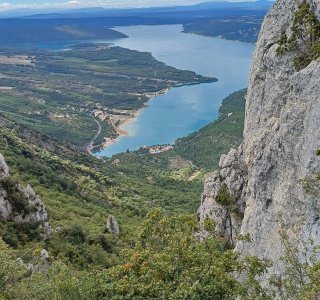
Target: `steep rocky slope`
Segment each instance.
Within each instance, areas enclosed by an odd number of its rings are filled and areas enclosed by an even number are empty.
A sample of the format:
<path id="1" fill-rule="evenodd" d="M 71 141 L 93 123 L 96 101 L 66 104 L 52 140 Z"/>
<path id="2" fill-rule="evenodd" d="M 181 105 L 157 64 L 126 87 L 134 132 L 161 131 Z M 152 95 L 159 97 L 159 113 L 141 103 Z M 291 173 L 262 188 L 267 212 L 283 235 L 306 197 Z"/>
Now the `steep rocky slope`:
<path id="1" fill-rule="evenodd" d="M 287 53 L 280 56 L 276 54 L 278 40 L 283 31 L 289 33 L 294 13 L 303 1 L 291 0 L 278 0 L 265 18 L 257 45 L 252 66 L 246 108 L 246 117 L 243 143 L 238 150 L 232 150 L 228 155 L 222 156 L 219 168 L 206 182 L 201 206 L 199 210 L 199 215 L 201 222 L 207 216 L 212 217 L 216 220 L 219 233 L 234 242 L 235 233 L 250 234 L 251 242 L 239 242 L 235 248 L 245 254 L 252 254 L 273 259 L 276 270 L 282 270 L 280 258 L 283 254 L 283 244 L 280 232 L 287 234 L 290 241 L 296 243 L 302 252 L 305 245 L 310 245 L 310 239 L 320 244 L 320 158 L 317 154 L 320 144 L 320 60 L 316 60 L 300 71 L 296 71 L 293 62 L 293 53 Z M 232 209 L 217 200 L 221 195 L 223 184 L 228 187 L 228 196 L 233 202 Z M 309 1 L 318 18 L 320 17 L 320 0 Z"/>
<path id="2" fill-rule="evenodd" d="M 2 154 L 0 152 L 0 216 L 3 221 L 12 221 L 19 224 L 26 223 L 38 224 L 44 227 L 47 233 L 50 231 L 50 227 L 48 223 L 48 215 L 41 199 L 34 192 L 29 184 L 25 188 L 11 178 L 9 172 L 9 168 Z"/>

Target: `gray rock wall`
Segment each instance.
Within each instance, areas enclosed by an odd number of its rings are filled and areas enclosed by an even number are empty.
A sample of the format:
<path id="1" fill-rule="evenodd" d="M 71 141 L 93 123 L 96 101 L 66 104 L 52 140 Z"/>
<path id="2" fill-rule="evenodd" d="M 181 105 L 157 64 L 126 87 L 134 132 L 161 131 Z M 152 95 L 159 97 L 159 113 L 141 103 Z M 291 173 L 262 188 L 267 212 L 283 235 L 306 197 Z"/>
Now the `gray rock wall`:
<path id="1" fill-rule="evenodd" d="M 218 171 L 206 181 L 204 197 L 199 211 L 200 219 L 211 211 L 217 211 L 211 214 L 219 223 L 223 223 L 224 214 L 219 215 L 214 198 L 221 180 L 226 182 L 231 192 L 243 182 L 237 201 L 245 204 L 244 217 L 239 225 L 241 233 L 250 235 L 252 241 L 248 243 L 239 242 L 235 248 L 243 253 L 274 259 L 276 270 L 281 271 L 280 258 L 283 254 L 283 244 L 280 237 L 280 231 L 286 232 L 291 240 L 301 247 L 311 239 L 320 244 L 320 186 L 317 177 L 320 173 L 320 157 L 316 155 L 316 150 L 320 148 L 320 60 L 314 61 L 307 67 L 300 71 L 295 71 L 292 54 L 276 55 L 277 42 L 283 30 L 289 32 L 294 12 L 302 1 L 292 0 L 278 0 L 265 18 L 255 52 L 252 65 L 247 99 L 244 141 L 237 153 L 233 152 L 226 157 L 238 156 L 238 163 L 232 163 L 228 170 L 221 163 Z M 315 0 L 310 2 L 320 18 L 320 0 Z M 242 174 L 242 180 L 240 175 L 235 176 L 232 174 Z M 229 235 L 227 229 L 223 234 Z"/>

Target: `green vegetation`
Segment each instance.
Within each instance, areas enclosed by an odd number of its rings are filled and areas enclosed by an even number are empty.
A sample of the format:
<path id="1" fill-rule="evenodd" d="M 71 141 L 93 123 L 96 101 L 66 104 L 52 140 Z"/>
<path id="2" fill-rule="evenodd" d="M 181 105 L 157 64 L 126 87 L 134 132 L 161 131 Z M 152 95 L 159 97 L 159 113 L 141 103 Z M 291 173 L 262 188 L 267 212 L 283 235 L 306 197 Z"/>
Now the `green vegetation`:
<path id="1" fill-rule="evenodd" d="M 267 261 L 260 261 L 254 258 L 239 259 L 239 254 L 231 250 L 226 250 L 222 242 L 215 236 L 213 223 L 208 222 L 206 228 L 211 233 L 206 240 L 198 240 L 193 237 L 199 231 L 199 225 L 194 215 L 182 215 L 178 217 L 168 217 L 158 209 L 149 213 L 140 231 L 136 246 L 131 249 L 126 249 L 122 254 L 122 264 L 107 271 L 100 280 L 105 283 L 103 298 L 114 299 L 224 299 L 235 299 L 238 295 L 248 299 L 257 299 L 263 295 L 263 290 L 255 280 L 256 276 L 262 274 L 268 265 Z M 241 283 L 237 280 L 243 274 L 248 275 L 248 280 Z"/>
<path id="2" fill-rule="evenodd" d="M 223 38 L 230 40 L 238 40 L 243 42 L 252 43 L 256 42 L 259 34 L 262 22 L 264 17 L 264 13 L 259 14 L 255 15 L 254 13 L 247 16 L 240 17 L 226 18 L 205 19 L 201 18 L 193 22 L 184 25 L 184 32 L 189 33 L 193 33 L 201 35 L 217 37 L 220 36 Z"/>
<path id="3" fill-rule="evenodd" d="M 220 114 L 219 119 L 204 127 L 197 132 L 191 134 L 186 137 L 177 140 L 174 152 L 184 158 L 191 161 L 195 165 L 208 171 L 215 170 L 218 166 L 219 161 L 221 154 L 228 153 L 231 148 L 237 148 L 243 140 L 243 133 L 245 110 L 245 103 L 246 89 L 233 93 L 223 100 L 222 104 L 219 110 Z"/>
<path id="4" fill-rule="evenodd" d="M 233 213 L 242 218 L 243 218 L 243 214 L 242 216 L 241 214 L 235 203 L 235 196 L 230 193 L 226 183 L 223 183 L 216 198 L 216 201 L 226 209 L 228 213 L 230 218 L 231 218 L 231 213 Z"/>
<path id="5" fill-rule="evenodd" d="M 8 118 L 51 137 L 67 141 L 78 147 L 83 148 L 89 144 L 97 132 L 98 126 L 91 113 L 98 110 L 102 128 L 101 137 L 94 142 L 102 142 L 104 137 L 116 137 L 115 119 L 128 116 L 132 111 L 142 108 L 153 93 L 178 85 L 197 83 L 217 80 L 213 78 L 203 77 L 192 72 L 178 70 L 154 59 L 151 54 L 105 45 L 98 45 L 86 44 L 67 51 L 24 50 L 23 54 L 8 50 L 2 52 L 0 56 L 0 111 Z"/>
<path id="6" fill-rule="evenodd" d="M 320 23 L 308 2 L 304 1 L 299 7 L 297 11 L 295 12 L 290 30 L 290 34 L 289 38 L 285 32 L 282 33 L 280 38 L 278 41 L 277 55 L 282 55 L 288 52 L 294 53 L 294 65 L 297 70 L 301 70 L 310 64 L 314 60 L 318 59 L 320 56 Z"/>
<path id="7" fill-rule="evenodd" d="M 224 207 L 227 213 L 227 217 L 229 224 L 232 224 L 232 216 L 236 216 L 238 218 L 243 219 L 243 215 L 239 210 L 235 202 L 235 196 L 230 193 L 226 183 L 223 183 L 220 188 L 218 194 L 216 198 L 217 203 L 218 203 Z M 229 241 L 228 241 L 231 247 L 234 246 L 235 241 L 232 226 L 230 226 L 230 234 Z"/>
<path id="8" fill-rule="evenodd" d="M 5 156 L 12 177 L 6 187 L 11 186 L 11 180 L 25 184 L 30 183 L 47 208 L 53 233 L 44 239 L 37 224 L 21 225 L 0 221 L 0 299 L 144 299 L 148 297 L 163 299 L 273 299 L 275 290 L 262 288 L 258 281 L 259 276 L 263 275 L 270 262 L 252 257 L 240 258 L 239 254 L 229 249 L 227 242 L 214 234 L 214 224 L 207 219 L 204 227 L 210 234 L 207 240 L 199 240 L 194 237 L 200 229 L 195 215 L 186 213 L 194 213 L 197 207 L 205 170 L 178 155 L 175 150 L 151 156 L 146 148 L 136 152 L 120 154 L 111 159 L 97 159 L 64 142 L 54 140 L 18 124 L 0 115 L 0 152 Z M 244 90 L 223 101 L 220 119 L 198 133 L 200 137 L 208 130 L 215 132 L 212 128 L 221 124 L 220 120 L 230 120 L 229 111 L 242 117 L 242 124 L 225 123 L 225 127 L 243 125 Z M 319 292 L 318 276 L 319 264 L 315 261 L 311 264 L 301 266 L 308 277 L 293 299 L 310 299 Z M 50 255 L 49 266 L 41 272 L 32 273 L 16 261 L 19 257 L 24 262 L 39 266 L 46 263 L 39 257 L 40 249 L 47 249 Z M 272 283 L 276 291 L 284 287 L 293 287 L 295 273 L 289 271 L 296 265 L 289 261 L 287 281 L 274 279 Z M 107 217 L 111 214 L 116 218 L 120 226 L 121 236 L 114 236 L 106 230 Z M 224 186 L 219 197 L 220 201 L 232 211 L 231 196 Z M 203 165 L 207 156 L 203 156 Z M 154 209 L 159 206 L 165 209 Z"/>
<path id="9" fill-rule="evenodd" d="M 187 215 L 176 217 L 168 217 L 158 209 L 149 213 L 139 233 L 134 247 L 124 249 L 120 257 L 120 264 L 110 269 L 97 269 L 86 272 L 77 271 L 58 261 L 53 261 L 50 269 L 46 272 L 30 274 L 21 266 L 14 263 L 15 251 L 9 250 L 3 243 L 0 255 L 0 273 L 1 295 L 11 299 L 21 299 L 21 294 L 26 299 L 144 299 L 148 298 L 163 299 L 236 299 L 239 295 L 244 299 L 266 299 L 264 291 L 256 280 L 256 275 L 262 275 L 270 263 L 253 258 L 240 259 L 238 253 L 225 249 L 223 244 L 213 233 L 213 224 L 208 223 L 206 229 L 212 233 L 206 240 L 198 240 L 192 237 L 199 230 L 196 217 Z M 242 282 L 237 279 L 242 274 L 246 274 L 248 279 Z"/>
<path id="10" fill-rule="evenodd" d="M 136 158 L 129 156 L 124 161 L 100 160 L 78 150 L 67 143 L 54 140 L 13 122 L 0 115 L 0 151 L 5 157 L 6 161 L 10 167 L 11 178 L 3 182 L 5 190 L 13 186 L 8 184 L 13 180 L 23 185 L 30 184 L 43 201 L 48 211 L 51 225 L 54 231 L 48 239 L 44 241 L 39 240 L 40 233 L 34 228 L 21 228 L 12 223 L 0 222 L 0 235 L 7 244 L 19 251 L 20 255 L 30 258 L 23 249 L 27 245 L 26 252 L 45 247 L 53 257 L 62 261 L 66 264 L 72 264 L 75 269 L 86 270 L 94 266 L 108 267 L 116 263 L 119 250 L 130 243 L 135 230 L 140 224 L 142 219 L 152 208 L 160 206 L 165 208 L 168 213 L 173 214 L 185 212 L 194 212 L 197 208 L 202 186 L 201 178 L 193 178 L 182 166 L 173 170 L 160 166 L 154 169 L 157 163 L 150 157 L 150 164 L 139 169 L 136 165 L 130 165 L 130 160 Z M 110 214 L 114 215 L 120 225 L 121 233 L 120 239 L 109 234 L 106 230 L 107 219 Z"/>
<path id="11" fill-rule="evenodd" d="M 117 170 L 129 176 L 137 177 L 142 179 L 154 188 L 151 190 L 142 188 L 145 193 L 150 193 L 149 197 L 152 197 L 158 206 L 162 207 L 168 211 L 195 212 L 199 205 L 199 196 L 203 188 L 203 172 L 198 168 L 194 166 L 188 161 L 174 154 L 155 155 L 151 154 L 146 150 L 141 150 L 129 153 L 125 153 L 116 155 L 112 158 L 112 164 L 116 166 Z M 153 197 L 155 192 L 158 197 Z M 168 190 L 164 194 L 162 190 Z"/>
<path id="12" fill-rule="evenodd" d="M 200 228 L 194 215 L 167 216 L 159 208 L 149 213 L 135 237 L 132 246 L 123 248 L 119 256 L 119 260 L 116 266 L 108 268 L 90 268 L 85 271 L 78 270 L 56 258 L 50 260 L 49 267 L 41 272 L 30 273 L 23 265 L 16 263 L 16 257 L 22 253 L 17 250 L 10 249 L 0 240 L 0 297 L 4 299 L 78 299 L 170 299 L 174 300 L 187 299 L 225 299 L 268 300 L 275 299 L 276 295 L 284 300 L 317 299 L 320 293 L 319 276 L 319 261 L 315 258 L 319 250 L 317 246 L 313 246 L 314 258 L 301 260 L 298 255 L 297 247 L 288 242 L 284 234 L 283 240 L 286 251 L 283 260 L 287 268 L 282 278 L 272 277 L 268 286 L 261 286 L 258 280 L 272 264 L 267 260 L 261 260 L 255 257 L 242 257 L 236 252 L 227 248 L 223 241 L 214 234 L 214 224 L 208 220 L 204 225 L 209 235 L 204 241 L 194 238 Z M 74 243 L 82 243 L 85 238 L 80 228 L 75 228 L 68 239 Z M 36 258 L 37 251 L 34 251 L 32 263 L 38 266 L 47 264 L 40 258 Z"/>
<path id="13" fill-rule="evenodd" d="M 0 180 L 0 188 L 6 190 L 7 192 L 7 198 L 10 203 L 17 212 L 22 213 L 30 210 L 27 199 L 25 199 L 25 197 L 18 187 L 17 181 L 16 181 L 11 177 L 7 177 Z"/>

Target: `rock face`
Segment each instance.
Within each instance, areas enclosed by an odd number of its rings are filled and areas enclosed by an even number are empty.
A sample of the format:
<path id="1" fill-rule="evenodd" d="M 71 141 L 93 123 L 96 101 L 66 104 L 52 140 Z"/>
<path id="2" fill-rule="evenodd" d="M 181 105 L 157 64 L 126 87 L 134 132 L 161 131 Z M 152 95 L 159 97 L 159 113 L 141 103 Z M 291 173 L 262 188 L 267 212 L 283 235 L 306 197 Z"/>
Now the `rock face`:
<path id="1" fill-rule="evenodd" d="M 47 221 L 48 219 L 48 215 L 41 199 L 34 192 L 30 185 L 24 187 L 10 179 L 9 173 L 9 169 L 1 153 L 0 155 L 0 216 L 3 221 L 12 221 L 19 224 L 26 223 L 38 223 L 44 228 L 46 232 L 50 231 L 50 227 Z"/>
<path id="2" fill-rule="evenodd" d="M 320 156 L 315 155 L 320 146 L 320 63 L 319 59 L 300 71 L 296 71 L 293 64 L 293 55 L 289 53 L 280 56 L 276 56 L 277 43 L 282 31 L 290 31 L 293 15 L 302 1 L 294 0 L 278 0 L 265 18 L 255 52 L 251 72 L 247 99 L 244 141 L 238 151 L 232 150 L 228 155 L 221 158 L 219 169 L 206 182 L 201 206 L 199 210 L 200 222 L 207 216 L 215 218 L 217 225 L 217 230 L 221 235 L 230 236 L 230 225 L 225 227 L 226 215 L 224 208 L 218 205 L 215 198 L 223 182 L 225 182 L 238 207 L 244 210 L 244 217 L 241 221 L 233 220 L 231 225 L 235 231 L 250 235 L 252 241 L 247 243 L 239 242 L 235 248 L 245 254 L 250 254 L 273 259 L 279 273 L 282 269 L 280 258 L 283 254 L 283 245 L 279 231 L 285 232 L 291 241 L 296 243 L 302 251 L 303 246 L 310 238 L 316 243 L 320 243 Z M 310 5 L 320 19 L 320 0 L 309 0 Z"/>
<path id="3" fill-rule="evenodd" d="M 28 263 L 26 264 L 21 258 L 17 258 L 16 262 L 20 265 L 24 267 L 28 272 L 33 273 L 41 273 L 48 272 L 50 268 L 51 263 L 49 254 L 46 249 L 42 249 L 40 255 L 39 259 L 37 259 L 37 264 Z"/>
<path id="4" fill-rule="evenodd" d="M 117 221 L 114 216 L 110 215 L 109 216 L 107 220 L 107 229 L 110 233 L 114 235 L 119 236 L 120 232 L 120 229 L 118 224 Z"/>
<path id="5" fill-rule="evenodd" d="M 204 187 L 204 192 L 202 196 L 202 201 L 198 216 L 202 223 L 207 217 L 214 219 L 216 224 L 216 230 L 219 235 L 227 238 L 230 243 L 234 244 L 236 235 L 239 233 L 241 224 L 241 217 L 244 212 L 245 204 L 244 200 L 245 196 L 246 179 L 245 174 L 245 167 L 240 155 L 236 150 L 232 149 L 228 154 L 221 157 L 218 170 L 213 173 L 206 181 Z M 225 184 L 230 194 L 235 205 L 237 212 L 228 207 L 217 202 L 218 195 L 223 187 L 223 184 Z M 207 233 L 203 232 L 204 236 Z"/>
<path id="6" fill-rule="evenodd" d="M 8 177 L 9 175 L 9 169 L 6 163 L 2 154 L 0 152 L 0 179 L 5 178 L 3 177 Z"/>

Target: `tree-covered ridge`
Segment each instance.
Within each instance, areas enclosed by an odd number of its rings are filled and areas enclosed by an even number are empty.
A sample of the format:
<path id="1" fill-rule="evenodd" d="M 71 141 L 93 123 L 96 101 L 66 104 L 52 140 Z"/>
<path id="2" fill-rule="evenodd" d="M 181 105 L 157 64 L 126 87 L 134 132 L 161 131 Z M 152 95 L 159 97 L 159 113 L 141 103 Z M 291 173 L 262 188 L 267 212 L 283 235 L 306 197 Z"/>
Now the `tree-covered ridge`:
<path id="1" fill-rule="evenodd" d="M 220 115 L 217 120 L 209 124 L 198 131 L 189 135 L 188 136 L 177 140 L 174 152 L 186 159 L 190 160 L 193 164 L 206 170 L 213 170 L 217 168 L 221 154 L 226 153 L 232 148 L 237 148 L 243 140 L 243 133 L 245 110 L 245 99 L 247 90 L 243 88 L 243 90 L 233 93 L 224 99 L 219 110 Z"/>
<path id="2" fill-rule="evenodd" d="M 240 17 L 222 18 L 207 18 L 196 20 L 195 22 L 184 25 L 184 32 L 197 34 L 206 36 L 221 37 L 228 40 L 238 40 L 243 42 L 252 43 L 256 42 L 259 34 L 262 22 L 266 11 L 262 10 L 260 13 L 252 12 Z"/>

